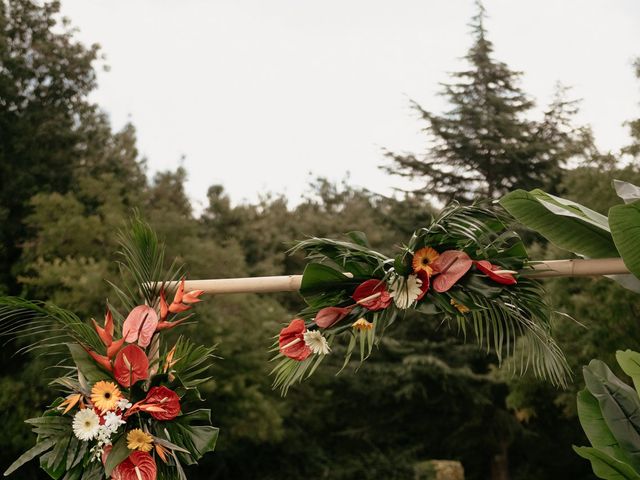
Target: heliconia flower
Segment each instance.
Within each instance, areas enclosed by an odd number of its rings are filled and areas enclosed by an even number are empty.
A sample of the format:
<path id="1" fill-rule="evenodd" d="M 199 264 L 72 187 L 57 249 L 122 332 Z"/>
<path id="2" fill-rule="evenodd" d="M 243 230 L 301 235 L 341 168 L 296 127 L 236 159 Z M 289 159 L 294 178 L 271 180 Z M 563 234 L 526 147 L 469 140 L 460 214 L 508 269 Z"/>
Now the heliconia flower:
<path id="1" fill-rule="evenodd" d="M 107 308 L 105 316 L 105 324 L 104 328 L 99 326 L 95 319 L 92 319 L 93 324 L 95 329 L 105 346 L 108 347 L 111 345 L 114 331 L 114 327 L 113 318 L 109 308 Z"/>
<path id="2" fill-rule="evenodd" d="M 360 284 L 355 290 L 352 296 L 356 303 L 372 311 L 382 310 L 388 307 L 392 301 L 391 295 L 389 293 L 385 284 L 382 280 L 374 279 L 370 279 Z"/>
<path id="3" fill-rule="evenodd" d="M 115 356 L 123 345 L 125 340 L 124 337 L 120 339 L 112 342 L 110 346 L 107 349 L 107 356 L 110 360 L 111 359 Z"/>
<path id="4" fill-rule="evenodd" d="M 155 443 L 154 446 L 157 454 L 163 461 L 166 465 L 168 463 L 167 458 L 167 456 L 168 450 L 164 447 L 158 443 Z"/>
<path id="5" fill-rule="evenodd" d="M 203 301 L 199 298 L 204 292 L 204 290 L 193 290 L 188 292 L 183 295 L 182 303 L 193 304 L 193 303 L 197 303 Z"/>
<path id="6" fill-rule="evenodd" d="M 329 328 L 347 316 L 351 311 L 353 307 L 327 307 L 322 309 L 317 313 L 315 318 L 315 322 L 319 327 L 324 328 Z"/>
<path id="7" fill-rule="evenodd" d="M 123 461 L 118 465 L 114 469 L 111 476 L 112 480 L 157 480 L 157 467 L 153 458 L 149 453 L 137 450 L 135 450 Z"/>
<path id="8" fill-rule="evenodd" d="M 127 317 L 123 325 L 123 337 L 127 343 L 134 343 L 137 341 L 138 345 L 145 348 L 149 345 L 158 324 L 158 316 L 155 310 L 149 306 L 145 305 L 141 305 L 134 308 Z"/>
<path id="9" fill-rule="evenodd" d="M 65 400 L 58 405 L 58 408 L 62 408 L 66 407 L 63 412 L 63 415 L 70 411 L 76 404 L 79 404 L 81 409 L 82 407 L 83 409 L 82 394 L 71 394 L 67 396 Z"/>
<path id="10" fill-rule="evenodd" d="M 146 398 L 142 402 L 144 403 L 138 408 L 142 411 L 146 411 L 155 419 L 161 421 L 166 421 L 174 419 L 180 412 L 180 407 L 179 396 L 172 390 L 164 386 L 157 386 L 151 388 L 148 393 Z M 155 408 L 150 409 L 151 406 L 160 408 L 159 410 Z M 135 405 L 131 408 L 135 410 Z"/>
<path id="11" fill-rule="evenodd" d="M 304 334 L 306 331 L 305 320 L 298 318 L 292 320 L 288 326 L 282 329 L 279 335 L 279 342 L 280 352 L 284 355 L 295 360 L 301 361 L 306 359 L 311 353 L 311 349 L 304 343 Z"/>
<path id="12" fill-rule="evenodd" d="M 101 366 L 107 371 L 112 372 L 113 370 L 110 359 L 106 356 L 100 355 L 84 346 L 87 353 Z"/>
<path id="13" fill-rule="evenodd" d="M 355 330 L 363 331 L 364 330 L 371 330 L 373 327 L 373 323 L 368 321 L 364 318 L 361 318 L 352 324 L 352 328 Z"/>
<path id="14" fill-rule="evenodd" d="M 184 318 L 173 322 L 163 321 L 159 322 L 156 327 L 156 331 L 158 331 L 170 329 L 181 324 L 182 323 L 188 319 Z"/>
<path id="15" fill-rule="evenodd" d="M 442 253 L 431 265 L 435 276 L 432 282 L 433 287 L 436 292 L 442 293 L 448 291 L 459 280 L 465 275 L 472 266 L 473 262 L 469 256 L 465 252 L 456 250 L 450 250 Z"/>
<path id="16" fill-rule="evenodd" d="M 412 265 L 413 270 L 416 274 L 421 271 L 425 272 L 429 276 L 433 274 L 432 263 L 439 257 L 439 253 L 431 247 L 426 246 L 418 250 L 413 254 Z"/>
<path id="17" fill-rule="evenodd" d="M 137 382 L 148 378 L 148 372 L 149 364 L 147 356 L 141 348 L 134 344 L 130 344 L 121 349 L 116 356 L 113 367 L 113 372 L 115 378 L 121 386 L 128 388 Z"/>
<path id="18" fill-rule="evenodd" d="M 473 262 L 480 271 L 488 276 L 492 280 L 498 283 L 506 285 L 512 285 L 517 283 L 517 281 L 514 277 L 513 274 L 518 272 L 507 270 L 503 270 L 500 266 L 491 264 L 489 261 L 483 260 Z"/>
<path id="19" fill-rule="evenodd" d="M 167 317 L 169 312 L 168 307 L 165 296 L 164 290 L 163 288 L 160 292 L 160 321 L 164 321 Z"/>
<path id="20" fill-rule="evenodd" d="M 182 301 L 184 294 L 185 282 L 185 278 L 182 278 L 179 284 L 173 299 L 172 304 L 178 304 L 182 303 Z"/>

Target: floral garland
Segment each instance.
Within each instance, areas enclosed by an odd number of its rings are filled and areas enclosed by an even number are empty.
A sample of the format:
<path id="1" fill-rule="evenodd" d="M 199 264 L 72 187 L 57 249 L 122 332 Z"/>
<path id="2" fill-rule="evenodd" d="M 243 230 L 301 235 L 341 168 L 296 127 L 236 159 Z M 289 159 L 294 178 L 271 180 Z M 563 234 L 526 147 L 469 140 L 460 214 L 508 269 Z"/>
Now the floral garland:
<path id="1" fill-rule="evenodd" d="M 454 204 L 447 208 L 427 227 L 417 230 L 395 258 L 390 258 L 371 249 L 363 233 L 349 233 L 350 242 L 321 238 L 311 238 L 297 243 L 292 252 L 303 251 L 310 261 L 303 274 L 301 293 L 308 306 L 280 331 L 275 347 L 274 387 L 285 393 L 292 384 L 309 377 L 338 344 L 345 350 L 344 369 L 355 351 L 359 350 L 361 363 L 368 358 L 386 328 L 400 315 L 413 311 L 429 315 L 439 314 L 456 325 L 465 338 L 468 330 L 472 330 L 478 342 L 494 350 L 500 358 L 515 353 L 516 341 L 521 346 L 518 350 L 522 357 L 519 363 L 521 373 L 531 365 L 535 374 L 548 378 L 556 385 L 565 385 L 569 369 L 562 352 L 551 336 L 551 310 L 545 303 L 543 290 L 539 283 L 517 273 L 527 266 L 527 253 L 519 236 L 508 228 L 510 220 L 503 211 L 480 206 L 461 206 Z"/>
<path id="2" fill-rule="evenodd" d="M 116 292 L 124 305 L 133 305 L 135 301 L 128 293 L 142 292 L 144 303 L 129 309 L 125 319 L 113 306 L 108 306 L 103 325 L 92 319 L 92 328 L 72 313 L 56 307 L 13 297 L 0 298 L 0 334 L 14 336 L 18 328 L 35 330 L 40 336 L 28 349 L 55 347 L 48 340 L 54 333 L 71 337 L 66 346 L 73 365 L 68 373 L 51 383 L 66 391 L 66 395 L 55 400 L 41 417 L 26 420 L 38 436 L 36 445 L 12 464 L 4 474 L 10 474 L 31 459 L 39 457 L 41 467 L 54 479 L 72 480 L 77 479 L 89 480 L 110 477 L 115 480 L 187 479 L 181 464 L 193 464 L 216 445 L 218 429 L 211 426 L 209 410 L 187 410 L 190 404 L 201 400 L 197 386 L 207 380 L 200 377 L 207 368 L 214 349 L 197 346 L 181 336 L 169 349 L 161 340 L 163 334 L 186 321 L 191 316 L 183 314 L 200 301 L 201 291 L 184 292 L 184 278 L 180 283 L 170 304 L 166 300 L 164 282 L 160 289 L 150 286 L 162 264 L 162 249 L 152 231 L 143 223 L 135 221 L 130 236 L 123 236 L 123 253 L 127 272 L 137 280 L 127 293 L 119 288 Z"/>

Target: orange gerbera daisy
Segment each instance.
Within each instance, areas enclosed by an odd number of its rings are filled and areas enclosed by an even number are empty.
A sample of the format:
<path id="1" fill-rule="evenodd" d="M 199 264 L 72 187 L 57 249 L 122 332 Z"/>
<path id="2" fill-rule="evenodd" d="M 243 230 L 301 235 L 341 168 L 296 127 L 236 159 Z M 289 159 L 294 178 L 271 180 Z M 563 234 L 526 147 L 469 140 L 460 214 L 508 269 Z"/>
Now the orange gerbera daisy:
<path id="1" fill-rule="evenodd" d="M 425 271 L 429 276 L 432 275 L 433 271 L 431 264 L 439 257 L 439 253 L 434 249 L 430 247 L 423 247 L 414 253 L 412 263 L 413 271 L 416 273 L 420 271 Z"/>
<path id="2" fill-rule="evenodd" d="M 118 402 L 122 397 L 121 393 L 117 386 L 112 382 L 100 381 L 95 383 L 91 391 L 91 400 L 94 406 L 103 412 L 113 410 L 116 408 Z"/>

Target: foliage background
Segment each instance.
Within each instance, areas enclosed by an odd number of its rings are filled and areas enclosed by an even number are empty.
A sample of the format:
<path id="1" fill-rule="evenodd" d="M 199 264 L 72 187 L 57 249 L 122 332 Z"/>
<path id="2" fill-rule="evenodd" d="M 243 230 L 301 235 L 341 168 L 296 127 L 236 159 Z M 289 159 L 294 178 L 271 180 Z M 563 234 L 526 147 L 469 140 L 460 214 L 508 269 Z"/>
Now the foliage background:
<path id="1" fill-rule="evenodd" d="M 618 201 L 609 185 L 614 177 L 640 184 L 638 120 L 629 119 L 635 142 L 622 152 L 598 152 L 593 145 L 588 126 L 572 126 L 571 111 L 578 106 L 560 95 L 543 119 L 523 121 L 530 101 L 517 85 L 517 74 L 495 61 L 479 15 L 476 19 L 469 58 L 473 74 L 455 76 L 445 90 L 453 110 L 436 115 L 418 107 L 438 148 L 412 159 L 388 153 L 387 172 L 423 178 L 426 188 L 389 198 L 319 178 L 310 184 L 304 201 L 292 207 L 282 195 L 265 193 L 259 203 L 233 205 L 220 184 L 209 188 L 209 205 L 196 216 L 184 187 L 187 174 L 181 167 L 149 177 L 137 149 L 134 125 L 113 132 L 108 119 L 87 97 L 94 88 L 99 48 L 78 43 L 69 26 L 57 20 L 58 2 L 38 5 L 27 0 L 1 0 L 0 13 L 0 293 L 50 300 L 88 318 L 99 317 L 111 293 L 105 280 L 117 281 L 114 259 L 117 231 L 137 208 L 167 243 L 168 255 L 186 263 L 191 279 L 300 273 L 304 260 L 284 255 L 288 242 L 309 235 L 334 237 L 351 230 L 366 231 L 373 246 L 389 254 L 436 211 L 426 195 L 434 179 L 426 165 L 440 156 L 454 156 L 461 165 L 471 160 L 482 177 L 473 192 L 464 178 L 464 198 L 501 192 L 515 185 L 541 185 L 604 213 Z M 559 279 L 546 283 L 555 307 L 579 320 L 585 328 L 565 320 L 557 321 L 556 333 L 575 372 L 575 383 L 565 392 L 529 377 L 514 378 L 497 369 L 495 358 L 471 345 L 464 345 L 435 317 L 408 316 L 400 321 L 365 367 L 336 376 L 340 354 L 326 362 L 313 379 L 281 398 L 270 387 L 268 353 L 271 337 L 302 305 L 296 295 L 232 295 L 209 298 L 198 308 L 199 322 L 186 330 L 198 343 L 217 344 L 220 357 L 212 369 L 215 378 L 203 390 L 221 433 L 217 451 L 189 472 L 191 478 L 275 479 L 301 475 L 307 478 L 412 478 L 414 463 L 433 458 L 461 460 L 468 479 L 594 478 L 587 464 L 571 452 L 571 444 L 586 443 L 575 416 L 575 394 L 581 387 L 580 367 L 596 356 L 612 366 L 615 349 L 640 349 L 639 298 L 615 284 L 601 279 Z M 46 356 L 14 356 L 15 342 L 0 350 L 0 419 L 4 433 L 0 438 L 0 467 L 4 468 L 35 441 L 23 420 L 43 409 L 52 397 L 46 381 L 56 376 Z M 454 152 L 452 146 L 469 132 L 495 131 L 514 140 L 502 156 Z M 498 89 L 492 98 L 494 108 L 481 124 L 472 122 L 488 109 L 476 100 L 488 78 L 481 72 L 497 74 Z M 559 258 L 567 256 L 528 233 L 533 258 Z M 33 465 L 18 473 L 21 479 L 45 478 Z M 509 183 L 500 182 L 515 165 L 521 165 L 523 175 Z M 451 197 L 456 178 L 448 180 L 442 197 Z M 495 142 L 497 138 L 478 135 L 477 142 Z M 467 111 L 454 108 L 465 102 Z"/>

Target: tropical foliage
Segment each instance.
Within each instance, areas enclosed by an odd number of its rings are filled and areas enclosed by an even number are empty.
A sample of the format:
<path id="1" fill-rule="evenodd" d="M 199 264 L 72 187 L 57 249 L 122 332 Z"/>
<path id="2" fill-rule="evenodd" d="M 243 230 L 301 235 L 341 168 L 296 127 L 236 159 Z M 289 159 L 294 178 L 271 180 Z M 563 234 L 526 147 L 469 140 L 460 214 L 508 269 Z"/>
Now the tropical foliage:
<path id="1" fill-rule="evenodd" d="M 205 409 L 190 410 L 201 398 L 197 387 L 209 379 L 206 375 L 213 352 L 212 348 L 197 346 L 181 336 L 172 347 L 161 340 L 163 334 L 189 319 L 192 305 L 199 302 L 202 291 L 184 292 L 184 280 L 178 282 L 181 269 L 172 267 L 165 273 L 163 247 L 150 227 L 136 218 L 121 236 L 120 269 L 125 281 L 121 288 L 113 285 L 125 311 L 108 304 L 103 326 L 94 320 L 91 325 L 72 313 L 55 306 L 14 297 L 0 297 L 0 335 L 14 339 L 27 336 L 32 341 L 20 350 L 27 351 L 45 349 L 50 353 L 61 345 L 68 349 L 67 359 L 71 361 L 63 366 L 64 374 L 51 383 L 65 394 L 49 406 L 42 416 L 26 420 L 38 437 L 36 444 L 13 463 L 4 474 L 9 475 L 30 460 L 39 457 L 40 465 L 53 479 L 88 480 L 110 477 L 121 480 L 187 479 L 182 464 L 194 464 L 206 453 L 214 449 L 219 429 L 211 426 L 210 411 Z M 170 304 L 164 295 L 170 287 L 176 291 Z"/>
<path id="2" fill-rule="evenodd" d="M 513 354 L 519 338 L 520 344 L 518 365 L 521 374 L 531 365 L 535 374 L 559 385 L 567 384 L 568 367 L 561 351 L 551 335 L 551 310 L 544 300 L 545 293 L 539 283 L 518 274 L 527 260 L 526 250 L 519 236 L 507 228 L 507 219 L 492 209 L 480 206 L 461 206 L 454 204 L 447 208 L 426 227 L 417 230 L 395 258 L 390 258 L 371 249 L 361 231 L 350 233 L 350 242 L 320 238 L 311 238 L 297 243 L 291 252 L 304 251 L 310 262 L 304 272 L 300 290 L 308 306 L 278 336 L 274 386 L 286 393 L 292 384 L 312 375 L 337 341 L 348 342 L 343 368 L 348 364 L 354 352 L 359 352 L 360 363 L 368 357 L 386 329 L 410 309 L 426 315 L 443 315 L 444 321 L 451 321 L 462 336 L 472 333 L 478 344 L 496 352 L 499 358 Z"/>

